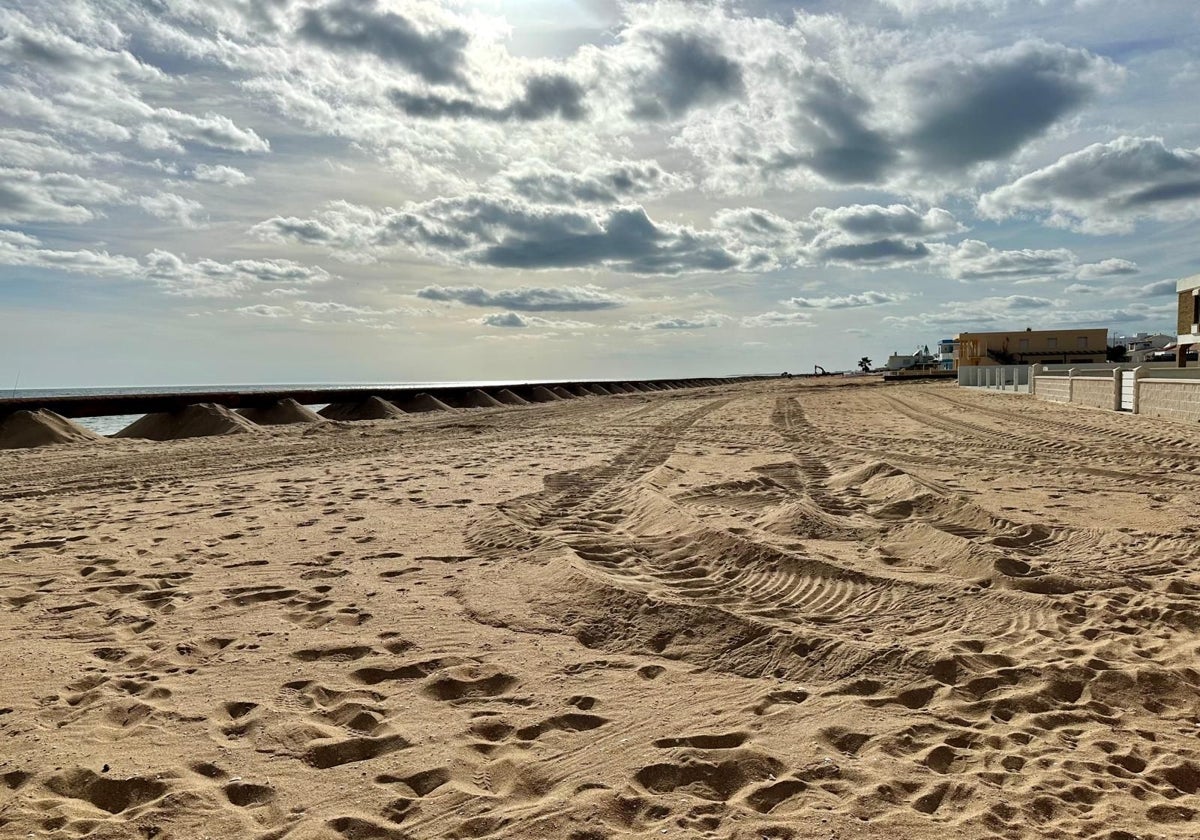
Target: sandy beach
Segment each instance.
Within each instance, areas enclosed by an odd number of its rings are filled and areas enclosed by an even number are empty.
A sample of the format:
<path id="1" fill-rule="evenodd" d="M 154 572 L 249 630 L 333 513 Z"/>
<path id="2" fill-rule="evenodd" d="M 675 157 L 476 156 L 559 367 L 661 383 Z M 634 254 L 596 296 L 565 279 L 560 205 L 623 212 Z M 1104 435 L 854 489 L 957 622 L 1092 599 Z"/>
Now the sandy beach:
<path id="1" fill-rule="evenodd" d="M 1200 436 L 1184 425 L 936 384 L 882 385 L 868 378 L 795 380 L 420 414 L 375 421 L 296 424 L 245 434 L 172 441 L 106 440 L 0 453 L 0 837 L 385 839 L 389 838 L 823 838 L 1200 838 L 1200 617 Z"/>

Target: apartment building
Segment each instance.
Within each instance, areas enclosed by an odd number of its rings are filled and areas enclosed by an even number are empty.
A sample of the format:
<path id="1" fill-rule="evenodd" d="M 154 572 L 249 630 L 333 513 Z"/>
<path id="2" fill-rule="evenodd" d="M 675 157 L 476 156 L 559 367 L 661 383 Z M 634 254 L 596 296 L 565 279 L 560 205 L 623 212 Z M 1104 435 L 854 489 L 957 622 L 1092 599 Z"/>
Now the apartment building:
<path id="1" fill-rule="evenodd" d="M 1018 332 L 987 332 L 959 333 L 954 340 L 956 351 L 956 367 L 998 365 L 1045 364 L 1084 364 L 1105 362 L 1107 355 L 1107 329 L 1088 329 L 1033 330 L 1028 328 Z"/>
<path id="2" fill-rule="evenodd" d="M 1177 284 L 1178 302 L 1177 341 L 1177 366 L 1185 367 L 1188 352 L 1194 349 L 1193 345 L 1200 344 L 1200 275 L 1193 276 L 1179 280 Z"/>

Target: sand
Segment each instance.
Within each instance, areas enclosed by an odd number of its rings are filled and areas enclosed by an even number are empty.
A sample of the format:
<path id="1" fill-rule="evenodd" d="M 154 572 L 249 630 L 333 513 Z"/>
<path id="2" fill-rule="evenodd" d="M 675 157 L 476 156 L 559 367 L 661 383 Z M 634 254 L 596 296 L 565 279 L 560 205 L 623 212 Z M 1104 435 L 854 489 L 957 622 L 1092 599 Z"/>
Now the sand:
<path id="1" fill-rule="evenodd" d="M 285 398 L 268 407 L 239 409 L 237 413 L 254 423 L 261 425 L 283 425 L 299 423 L 312 423 L 321 422 L 325 419 L 318 413 L 290 398 Z"/>
<path id="2" fill-rule="evenodd" d="M 499 399 L 479 389 L 475 389 L 464 394 L 457 401 L 461 407 L 484 408 L 488 408 L 501 406 L 506 404 Z"/>
<path id="3" fill-rule="evenodd" d="M 529 401 L 521 397 L 508 389 L 502 389 L 495 394 L 495 398 L 503 404 L 512 405 L 528 405 Z"/>
<path id="4" fill-rule="evenodd" d="M 34 411 L 17 411 L 7 415 L 0 415 L 0 449 L 11 449 L 32 448 L 58 444 L 103 440 L 102 436 L 52 411 L 42 409 Z"/>
<path id="5" fill-rule="evenodd" d="M 452 406 L 429 394 L 421 393 L 397 404 L 407 413 L 423 413 L 453 410 Z"/>
<path id="6" fill-rule="evenodd" d="M 373 396 L 359 402 L 330 404 L 317 412 L 318 416 L 332 420 L 343 421 L 353 421 L 395 419 L 405 417 L 406 413 L 392 403 L 377 396 Z"/>
<path id="7" fill-rule="evenodd" d="M 1186 425 L 945 386 L 795 379 L 464 412 L 435 412 L 394 421 L 273 427 L 260 434 L 171 441 L 122 440 L 0 452 L 0 835 L 114 838 L 565 838 L 972 840 L 984 839 L 1200 837 L 1200 706 L 1199 437 Z"/>
<path id="8" fill-rule="evenodd" d="M 147 414 L 112 436 L 116 438 L 134 438 L 161 441 L 200 437 L 260 433 L 263 429 L 241 415 L 221 405 L 209 403 L 201 403 L 188 406 L 176 412 Z"/>

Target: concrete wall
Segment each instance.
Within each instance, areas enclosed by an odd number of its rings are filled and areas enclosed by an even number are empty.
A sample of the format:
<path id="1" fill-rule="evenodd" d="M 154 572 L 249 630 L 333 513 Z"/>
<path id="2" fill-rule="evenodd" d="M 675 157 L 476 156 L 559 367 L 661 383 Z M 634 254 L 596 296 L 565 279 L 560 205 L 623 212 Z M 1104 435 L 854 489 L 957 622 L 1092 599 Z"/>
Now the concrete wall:
<path id="1" fill-rule="evenodd" d="M 1075 404 L 1112 410 L 1114 406 L 1114 379 L 1110 377 L 1102 378 L 1076 377 L 1073 382 L 1070 401 Z"/>
<path id="2" fill-rule="evenodd" d="M 1059 402 L 1069 402 L 1071 383 L 1069 377 L 1045 376 L 1039 376 L 1034 379 L 1033 393 L 1040 399 Z"/>
<path id="3" fill-rule="evenodd" d="M 1144 415 L 1186 422 L 1200 422 L 1200 380 L 1172 380 L 1144 379 L 1139 382 L 1138 412 Z"/>

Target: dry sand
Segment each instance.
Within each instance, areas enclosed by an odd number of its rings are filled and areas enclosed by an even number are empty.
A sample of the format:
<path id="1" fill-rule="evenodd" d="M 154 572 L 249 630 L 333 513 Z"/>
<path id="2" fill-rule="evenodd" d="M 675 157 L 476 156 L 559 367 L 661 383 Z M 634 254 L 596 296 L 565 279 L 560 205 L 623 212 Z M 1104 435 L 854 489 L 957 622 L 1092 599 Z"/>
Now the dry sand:
<path id="1" fill-rule="evenodd" d="M 735 387 L 644 393 L 367 422 L 274 427 L 269 433 L 157 443 L 133 440 L 0 452 L 0 836 L 119 838 L 565 838 L 1101 838 L 1200 837 L 1200 673 L 1196 670 L 1200 595 L 1200 439 L 1191 427 L 938 385 L 887 386 L 783 380 Z"/>
<path id="2" fill-rule="evenodd" d="M 52 411 L 42 409 L 34 411 L 21 410 L 0 417 L 0 449 L 10 449 L 31 448 L 59 444 L 103 440 L 102 436 Z"/>

